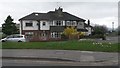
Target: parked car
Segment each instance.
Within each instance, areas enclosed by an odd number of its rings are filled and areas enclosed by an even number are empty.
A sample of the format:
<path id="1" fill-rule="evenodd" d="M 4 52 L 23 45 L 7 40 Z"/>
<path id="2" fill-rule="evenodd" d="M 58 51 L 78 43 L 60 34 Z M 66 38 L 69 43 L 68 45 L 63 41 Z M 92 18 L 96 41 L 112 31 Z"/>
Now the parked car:
<path id="1" fill-rule="evenodd" d="M 0 40 L 2 42 L 8 42 L 6 41 L 15 42 L 26 42 L 25 36 L 23 35 L 18 34 L 14 34 L 14 35 L 7 36 L 7 37 Z"/>

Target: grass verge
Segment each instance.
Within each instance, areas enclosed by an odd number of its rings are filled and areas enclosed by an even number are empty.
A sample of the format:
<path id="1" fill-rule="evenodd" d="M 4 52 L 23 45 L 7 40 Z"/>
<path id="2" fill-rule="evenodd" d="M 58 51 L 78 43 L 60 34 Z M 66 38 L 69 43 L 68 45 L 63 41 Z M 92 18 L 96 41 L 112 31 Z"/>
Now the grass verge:
<path id="1" fill-rule="evenodd" d="M 118 50 L 119 47 L 118 46 L 120 43 L 113 43 L 115 44 L 107 43 L 95 43 L 92 41 L 61 41 L 57 42 L 18 42 L 20 43 L 16 42 L 6 42 L 2 43 L 2 47 L 0 48 L 5 49 L 44 49 L 59 50 L 73 50 L 88 51 L 94 51 L 109 52 L 118 52 L 119 48 Z"/>

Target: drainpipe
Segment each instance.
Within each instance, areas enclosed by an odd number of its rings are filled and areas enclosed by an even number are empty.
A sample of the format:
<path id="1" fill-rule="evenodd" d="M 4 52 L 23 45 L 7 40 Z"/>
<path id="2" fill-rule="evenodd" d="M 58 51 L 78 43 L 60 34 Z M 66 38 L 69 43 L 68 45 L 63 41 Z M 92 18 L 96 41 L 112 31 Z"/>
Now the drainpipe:
<path id="1" fill-rule="evenodd" d="M 37 20 L 38 24 L 37 23 L 38 27 L 38 30 L 40 30 L 40 20 Z"/>
<path id="2" fill-rule="evenodd" d="M 21 19 L 20 22 L 20 28 L 19 26 L 20 31 L 20 35 L 22 35 L 23 25 L 23 23 Z"/>
<path id="3" fill-rule="evenodd" d="M 19 30 L 21 36 L 22 33 L 21 26 L 21 22 L 20 21 L 20 25 Z"/>
<path id="4" fill-rule="evenodd" d="M 40 34 L 40 20 L 37 20 L 38 24 L 37 22 L 38 28 L 38 34 Z M 39 40 L 40 38 L 40 36 L 38 35 Z"/>

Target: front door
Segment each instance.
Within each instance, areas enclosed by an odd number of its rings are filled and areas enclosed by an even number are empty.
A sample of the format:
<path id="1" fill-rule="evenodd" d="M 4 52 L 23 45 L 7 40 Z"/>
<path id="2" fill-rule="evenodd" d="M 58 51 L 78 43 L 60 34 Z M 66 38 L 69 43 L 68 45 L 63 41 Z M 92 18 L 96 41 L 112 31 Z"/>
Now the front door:
<path id="1" fill-rule="evenodd" d="M 41 39 L 43 40 L 47 40 L 47 33 L 43 32 L 41 35 Z"/>

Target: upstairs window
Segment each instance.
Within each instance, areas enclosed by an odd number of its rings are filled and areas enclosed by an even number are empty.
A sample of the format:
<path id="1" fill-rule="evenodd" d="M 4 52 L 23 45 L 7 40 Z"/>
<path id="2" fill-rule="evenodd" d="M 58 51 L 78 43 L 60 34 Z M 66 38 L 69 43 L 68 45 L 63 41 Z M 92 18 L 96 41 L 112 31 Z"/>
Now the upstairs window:
<path id="1" fill-rule="evenodd" d="M 47 25 L 46 24 L 46 22 L 43 22 L 43 26 Z"/>
<path id="2" fill-rule="evenodd" d="M 66 21 L 67 26 L 76 26 L 76 21 Z"/>
<path id="3" fill-rule="evenodd" d="M 79 22 L 78 25 L 82 25 L 82 22 Z"/>
<path id="4" fill-rule="evenodd" d="M 32 27 L 33 25 L 33 23 L 26 23 L 26 27 Z"/>
<path id="5" fill-rule="evenodd" d="M 55 24 L 56 22 L 56 26 L 62 26 L 63 25 L 63 21 L 56 21 Z"/>

